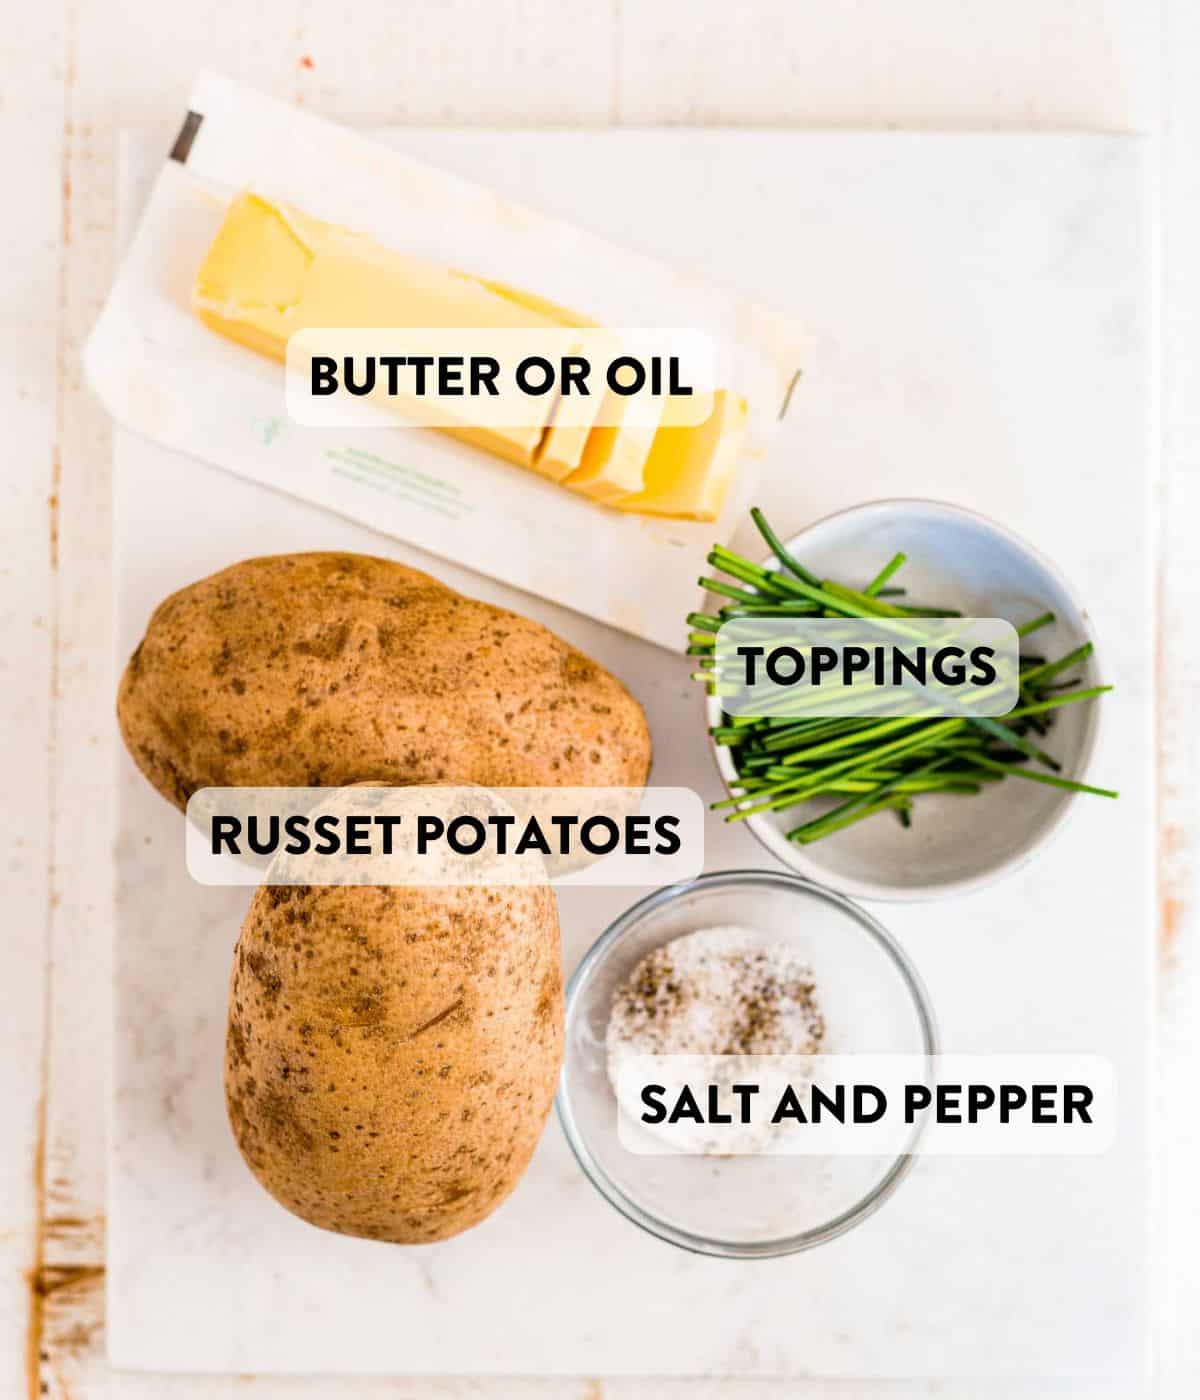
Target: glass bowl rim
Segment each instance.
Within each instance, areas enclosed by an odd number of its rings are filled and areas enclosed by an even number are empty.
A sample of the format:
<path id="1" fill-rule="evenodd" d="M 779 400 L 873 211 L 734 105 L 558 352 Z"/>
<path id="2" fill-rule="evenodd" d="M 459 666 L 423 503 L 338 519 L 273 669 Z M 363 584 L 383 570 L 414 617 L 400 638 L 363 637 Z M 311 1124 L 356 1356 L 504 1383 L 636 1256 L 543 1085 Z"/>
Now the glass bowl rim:
<path id="1" fill-rule="evenodd" d="M 703 887 L 767 885 L 830 903 L 858 924 L 892 963 L 909 995 L 919 1022 L 925 1057 L 933 1058 L 939 1053 L 939 1035 L 929 995 L 911 959 L 888 930 L 852 899 L 813 880 L 785 870 L 740 868 L 702 873 L 694 879 L 653 890 L 619 915 L 589 947 L 566 985 L 565 998 L 566 1046 L 555 1099 L 557 1118 L 578 1165 L 597 1192 L 625 1218 L 653 1236 L 696 1254 L 731 1259 L 760 1259 L 781 1257 L 807 1250 L 839 1237 L 870 1216 L 890 1197 L 915 1164 L 915 1152 L 902 1152 L 881 1179 L 857 1202 L 823 1224 L 798 1233 L 764 1241 L 733 1241 L 697 1234 L 665 1222 L 641 1206 L 613 1182 L 590 1151 L 575 1121 L 567 1079 L 567 1059 L 573 1015 L 582 987 L 609 951 L 648 914 Z M 920 1130 L 911 1138 L 910 1147 L 916 1148 Z"/>

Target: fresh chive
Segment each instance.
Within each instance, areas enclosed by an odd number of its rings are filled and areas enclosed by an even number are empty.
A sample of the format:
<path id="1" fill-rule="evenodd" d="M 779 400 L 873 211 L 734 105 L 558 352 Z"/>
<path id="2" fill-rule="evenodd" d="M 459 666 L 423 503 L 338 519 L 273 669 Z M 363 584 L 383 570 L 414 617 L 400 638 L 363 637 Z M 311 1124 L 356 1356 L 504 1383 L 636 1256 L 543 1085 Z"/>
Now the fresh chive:
<path id="1" fill-rule="evenodd" d="M 823 816 L 788 832 L 788 839 L 806 844 L 841 828 L 843 824 L 841 818 L 864 807 L 877 806 L 877 800 L 894 792 L 903 779 L 897 778 L 878 786 L 862 796 L 851 798 Z M 916 778 L 931 773 L 947 761 L 945 758 L 936 758 L 924 764 L 908 776 Z"/>
<path id="2" fill-rule="evenodd" d="M 805 831 L 804 827 L 798 828 L 788 833 L 788 839 L 805 844 L 844 829 L 885 810 L 897 810 L 903 816 L 910 809 L 910 800 L 904 795 L 892 795 L 863 808 L 849 813 L 823 827 L 818 833 L 802 836 L 800 832 Z"/>
<path id="3" fill-rule="evenodd" d="M 1115 799 L 1120 795 L 1117 791 L 1093 786 L 1052 775 L 1045 774 L 1025 768 L 1019 765 L 1002 763 L 981 755 L 975 761 L 987 768 L 1013 776 L 1024 778 L 1069 791 L 1084 793 Z"/>
<path id="4" fill-rule="evenodd" d="M 719 618 L 697 612 L 693 612 L 688 614 L 686 619 L 688 626 L 696 630 L 715 634 L 719 631 L 721 623 Z"/>
<path id="5" fill-rule="evenodd" d="M 1040 688 L 1046 681 L 1090 657 L 1094 649 L 1093 644 L 1089 641 L 1052 663 L 1045 663 L 1022 675 L 1022 684 L 1029 685 L 1036 683 Z"/>
<path id="6" fill-rule="evenodd" d="M 867 586 L 864 591 L 867 596 L 876 597 L 880 595 L 888 581 L 903 565 L 907 560 L 907 556 L 901 552 L 897 552 Z"/>
<path id="7" fill-rule="evenodd" d="M 720 580 L 702 575 L 698 580 L 698 584 L 708 592 L 732 599 L 736 601 L 748 604 L 760 603 L 762 599 L 760 594 L 737 588 Z"/>
<path id="8" fill-rule="evenodd" d="M 1094 698 L 1113 689 L 1112 685 L 1102 685 L 1055 695 L 1054 697 L 1016 708 L 1004 717 L 1009 720 L 1043 713 L 1071 703 Z"/>
<path id="9" fill-rule="evenodd" d="M 998 720 L 982 716 L 972 716 L 970 722 L 979 729 L 1029 757 L 1037 760 L 1054 771 L 1061 771 L 1061 764 L 1050 755 Z"/>
<path id="10" fill-rule="evenodd" d="M 842 601 L 854 604 L 863 611 L 858 615 L 869 617 L 902 618 L 906 614 L 901 607 L 887 603 L 866 593 L 860 592 L 831 580 L 823 579 L 820 585 L 823 590 Z"/>
<path id="11" fill-rule="evenodd" d="M 759 507 L 752 507 L 750 513 L 753 521 L 763 538 L 782 566 L 804 582 L 814 586 L 818 581 L 801 563 L 792 556 L 773 531 Z"/>
<path id="12" fill-rule="evenodd" d="M 1051 611 L 1047 611 L 1025 624 L 1015 629 L 1018 637 L 1025 637 L 1045 626 L 1055 622 L 1057 616 Z"/>

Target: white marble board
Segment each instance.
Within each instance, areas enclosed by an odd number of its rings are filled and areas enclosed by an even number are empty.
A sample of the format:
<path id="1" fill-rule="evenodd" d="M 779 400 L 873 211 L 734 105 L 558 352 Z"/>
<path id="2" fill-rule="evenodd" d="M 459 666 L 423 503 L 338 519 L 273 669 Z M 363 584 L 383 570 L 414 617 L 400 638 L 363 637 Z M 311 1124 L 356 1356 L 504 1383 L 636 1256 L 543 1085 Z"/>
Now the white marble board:
<path id="1" fill-rule="evenodd" d="M 1115 1150 L 1101 1158 L 940 1159 L 923 1162 L 882 1212 L 835 1244 L 784 1261 L 737 1264 L 691 1257 L 641 1234 L 594 1195 L 553 1122 L 514 1197 L 483 1226 L 452 1242 L 414 1252 L 318 1233 L 277 1208 L 243 1168 L 225 1123 L 220 1081 L 226 979 L 246 892 L 195 887 L 183 868 L 182 822 L 120 757 L 116 1044 L 109 1225 L 109 1351 L 118 1368 L 188 1372 L 738 1374 L 910 1377 L 1094 1374 L 1140 1376 L 1146 1368 L 1147 1087 L 1153 951 L 1152 620 L 1149 236 L 1142 143 L 1104 136 L 859 135 L 678 131 L 585 133 L 395 132 L 396 144 L 655 253 L 685 257 L 812 327 L 812 361 L 761 488 L 761 503 L 786 531 L 839 507 L 890 494 L 939 496 L 996 516 L 1054 557 L 1089 602 L 1113 681 L 1095 774 L 1124 793 L 1119 804 L 1084 803 L 1046 854 L 993 890 L 928 906 L 876 906 L 927 978 L 949 1050 L 1086 1050 L 1109 1055 L 1121 1075 L 1121 1129 Z M 221 472 L 118 433 L 115 487 L 118 655 L 131 651 L 154 604 L 169 591 L 247 554 L 293 549 L 358 548 L 413 561 L 464 589 L 546 621 L 622 676 L 647 706 L 656 742 L 655 780 L 718 794 L 685 664 L 661 651 Z M 588 890 L 562 900 L 567 969 L 635 891 Z M 750 835 L 711 824 L 708 868 L 767 863 Z M 125 147 L 127 223 L 159 153 L 133 139 Z M 619 567 L 619 561 L 580 559 L 579 568 Z"/>

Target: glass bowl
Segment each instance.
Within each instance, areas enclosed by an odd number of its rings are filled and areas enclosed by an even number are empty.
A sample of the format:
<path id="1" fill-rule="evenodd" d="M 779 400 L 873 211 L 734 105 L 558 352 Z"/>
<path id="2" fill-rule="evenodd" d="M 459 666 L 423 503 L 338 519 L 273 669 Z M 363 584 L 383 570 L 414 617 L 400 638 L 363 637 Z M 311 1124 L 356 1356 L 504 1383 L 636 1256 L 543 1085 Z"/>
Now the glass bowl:
<path id="1" fill-rule="evenodd" d="M 849 900 L 807 880 L 784 872 L 738 870 L 712 873 L 653 893 L 620 916 L 587 952 L 567 987 L 565 1056 L 556 1103 L 564 1133 L 584 1173 L 600 1193 L 629 1220 L 659 1238 L 696 1253 L 740 1259 L 775 1257 L 807 1249 L 837 1237 L 869 1216 L 890 1196 L 912 1165 L 913 1136 L 900 1156 L 652 1156 L 629 1152 L 619 1141 L 616 1098 L 607 1073 L 605 1039 L 613 995 L 648 952 L 682 934 L 722 924 L 753 928 L 789 941 L 812 969 L 826 1026 L 823 1054 L 937 1054 L 937 1035 L 929 1000 L 915 968 L 885 928 Z"/>

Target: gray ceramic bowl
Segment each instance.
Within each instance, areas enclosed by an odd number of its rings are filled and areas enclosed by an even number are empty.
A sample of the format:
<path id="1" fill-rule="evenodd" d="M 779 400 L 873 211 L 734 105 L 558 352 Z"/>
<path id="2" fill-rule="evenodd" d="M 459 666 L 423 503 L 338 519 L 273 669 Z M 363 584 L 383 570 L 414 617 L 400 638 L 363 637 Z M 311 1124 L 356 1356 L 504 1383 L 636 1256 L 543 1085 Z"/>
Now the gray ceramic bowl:
<path id="1" fill-rule="evenodd" d="M 791 552 L 814 571 L 850 582 L 869 579 L 898 550 L 910 557 L 897 579 L 912 598 L 953 606 L 969 616 L 1001 616 L 1018 626 L 1051 609 L 1057 622 L 1038 631 L 1035 651 L 1054 657 L 1095 638 L 1085 610 L 1057 568 L 1011 531 L 973 512 L 931 500 L 885 500 L 856 507 L 818 521 L 786 542 Z M 1059 830 L 1077 794 L 1010 777 L 973 797 L 931 794 L 916 800 L 913 827 L 906 829 L 884 813 L 806 847 L 787 840 L 786 831 L 797 824 L 796 811 L 759 814 L 745 822 L 768 851 L 795 872 L 853 897 L 900 901 L 924 900 L 978 888 L 1023 865 Z M 1063 707 L 1044 745 L 1062 763 L 1064 775 L 1085 782 L 1104 705 L 1102 700 Z M 729 748 L 713 745 L 714 757 L 727 786 L 737 778 Z M 1085 686 L 1100 684 L 1095 654 L 1077 672 Z M 705 704 L 709 726 L 720 721 L 720 701 L 710 697 Z"/>

